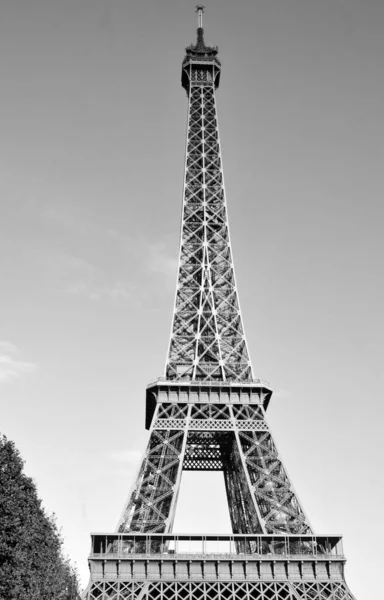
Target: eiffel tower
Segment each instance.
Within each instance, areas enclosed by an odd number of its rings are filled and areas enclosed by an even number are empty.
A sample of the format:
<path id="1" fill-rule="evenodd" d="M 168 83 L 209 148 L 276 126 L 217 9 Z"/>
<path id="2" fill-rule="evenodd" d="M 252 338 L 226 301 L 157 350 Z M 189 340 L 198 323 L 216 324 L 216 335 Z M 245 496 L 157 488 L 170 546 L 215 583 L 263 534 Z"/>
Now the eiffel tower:
<path id="1" fill-rule="evenodd" d="M 254 377 L 243 326 L 238 296 L 229 234 L 215 95 L 220 82 L 221 68 L 217 48 L 205 44 L 202 20 L 204 7 L 197 5 L 198 24 L 196 44 L 188 47 L 182 65 L 182 85 L 188 95 L 188 122 L 178 278 L 172 328 L 164 376 L 149 384 L 146 393 L 146 428 L 150 431 L 148 446 L 132 490 L 115 533 L 93 534 L 89 561 L 91 577 L 83 598 L 87 600 L 300 600 L 354 600 L 344 579 L 344 558 L 341 535 L 315 535 L 293 487 L 264 416 L 273 392 L 268 383 Z M 223 471 L 232 529 L 227 535 L 177 534 L 172 531 L 182 471 Z"/>

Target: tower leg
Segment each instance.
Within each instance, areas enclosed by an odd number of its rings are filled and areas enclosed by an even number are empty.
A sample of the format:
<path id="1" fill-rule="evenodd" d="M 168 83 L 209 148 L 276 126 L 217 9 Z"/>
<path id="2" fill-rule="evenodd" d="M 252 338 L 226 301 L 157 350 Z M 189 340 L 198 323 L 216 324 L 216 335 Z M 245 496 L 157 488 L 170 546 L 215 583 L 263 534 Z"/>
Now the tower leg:
<path id="1" fill-rule="evenodd" d="M 159 430 L 152 427 L 146 453 L 138 474 L 134 487 L 118 526 L 118 532 L 164 532 L 169 530 L 169 525 L 173 522 L 175 506 L 175 499 L 177 498 L 185 449 L 185 438 L 186 434 L 183 429 L 167 429 Z"/>
<path id="2" fill-rule="evenodd" d="M 233 435 L 232 447 L 230 453 L 229 459 L 224 464 L 224 476 L 228 503 L 233 533 L 264 533 L 256 509 L 253 496 L 245 472 L 240 455 L 241 450 L 239 447 L 238 439 Z"/>

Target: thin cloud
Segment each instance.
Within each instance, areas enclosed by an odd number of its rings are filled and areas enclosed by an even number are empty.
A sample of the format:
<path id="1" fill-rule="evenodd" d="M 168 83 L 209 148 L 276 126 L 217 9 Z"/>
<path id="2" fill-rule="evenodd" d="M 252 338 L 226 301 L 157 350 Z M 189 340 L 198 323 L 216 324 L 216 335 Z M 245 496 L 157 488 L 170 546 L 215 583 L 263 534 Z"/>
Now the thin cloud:
<path id="1" fill-rule="evenodd" d="M 107 228 L 103 225 L 101 225 L 82 214 L 74 214 L 76 211 L 72 214 L 64 211 L 56 206 L 49 206 L 44 209 L 42 213 L 43 219 L 63 229 L 68 230 L 73 234 L 81 236 L 82 238 L 91 236 L 100 238 L 103 240 L 109 238 L 120 243 L 124 242 L 128 239 L 119 232 L 111 228 Z"/>
<path id="2" fill-rule="evenodd" d="M 49 206 L 43 212 L 43 218 L 60 228 L 68 230 L 74 235 L 83 238 L 97 238 L 99 247 L 107 245 L 110 249 L 111 244 L 116 246 L 116 252 L 120 252 L 132 262 L 142 266 L 147 272 L 159 274 L 174 282 L 176 277 L 177 261 L 177 252 L 170 254 L 164 241 L 157 243 L 135 233 L 127 235 L 115 229 L 106 227 L 80 214 L 72 214 L 54 206 Z M 78 265 L 73 258 L 73 266 L 71 260 L 67 258 L 68 266 L 73 268 L 90 267 L 89 263 L 78 258 Z"/>
<path id="3" fill-rule="evenodd" d="M 6 341 L 0 341 L 0 383 L 10 383 L 19 379 L 28 374 L 35 372 L 37 369 L 37 365 L 31 362 L 24 361 L 18 358 L 19 350 L 14 344 Z"/>
<path id="4" fill-rule="evenodd" d="M 4 341 L 0 341 L 0 354 L 6 353 L 4 354 L 11 354 L 19 352 L 17 346 L 9 342 Z"/>
<path id="5" fill-rule="evenodd" d="M 57 271 L 72 273 L 73 272 L 77 272 L 91 277 L 95 275 L 98 271 L 97 267 L 88 262 L 83 259 L 73 255 L 64 254 L 62 255 L 57 255 L 45 258 L 45 262 Z"/>
<path id="6" fill-rule="evenodd" d="M 102 269 L 77 256 L 64 254 L 50 257 L 44 260 L 57 279 L 60 290 L 64 293 L 86 297 L 93 301 L 97 301 L 102 299 L 117 300 L 125 300 L 131 298 L 135 289 L 134 283 L 120 280 L 111 282 L 106 280 L 106 274 Z"/>
<path id="7" fill-rule="evenodd" d="M 76 295 L 85 296 L 94 301 L 101 300 L 101 299 L 122 300 L 131 299 L 135 288 L 131 283 L 119 281 L 121 282 L 116 282 L 110 285 L 97 285 L 91 282 L 86 283 L 84 282 L 77 282 L 66 286 L 63 290 L 66 293 Z"/>
<path id="8" fill-rule="evenodd" d="M 167 251 L 166 247 L 164 243 L 160 243 L 158 244 L 152 244 L 148 246 L 147 250 L 146 265 L 149 270 L 166 276 L 168 278 L 172 279 L 173 284 L 176 277 L 176 271 L 178 263 L 176 255 L 170 255 Z"/>

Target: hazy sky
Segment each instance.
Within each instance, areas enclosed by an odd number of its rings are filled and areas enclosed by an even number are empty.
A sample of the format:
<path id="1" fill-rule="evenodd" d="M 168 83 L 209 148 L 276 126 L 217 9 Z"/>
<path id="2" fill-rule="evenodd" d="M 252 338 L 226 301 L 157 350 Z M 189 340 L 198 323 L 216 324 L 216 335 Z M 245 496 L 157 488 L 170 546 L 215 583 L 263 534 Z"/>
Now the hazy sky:
<path id="1" fill-rule="evenodd" d="M 194 0 L 2 0 L 0 7 L 0 75 L 2 88 L 0 118 L 0 386 L 2 431 L 18 445 L 47 509 L 56 513 L 64 534 L 67 552 L 76 561 L 86 584 L 90 531 L 113 531 L 148 439 L 144 426 L 145 385 L 163 371 L 173 308 L 181 203 L 187 102 L 179 81 L 185 46 L 195 40 Z M 316 532 L 344 534 L 348 584 L 358 600 L 372 600 L 381 588 L 383 520 L 383 286 L 384 1 L 376 0 L 206 0 L 206 42 L 219 46 L 223 69 L 218 97 L 219 119 L 235 267 L 248 342 L 256 375 L 270 381 L 275 391 L 268 414 L 275 437 L 300 498 Z M 176 526 L 179 531 L 225 531 L 229 524 L 223 488 L 211 474 L 209 493 L 195 483 L 200 474 L 185 474 Z M 212 511 L 204 520 L 202 512 L 209 503 Z"/>

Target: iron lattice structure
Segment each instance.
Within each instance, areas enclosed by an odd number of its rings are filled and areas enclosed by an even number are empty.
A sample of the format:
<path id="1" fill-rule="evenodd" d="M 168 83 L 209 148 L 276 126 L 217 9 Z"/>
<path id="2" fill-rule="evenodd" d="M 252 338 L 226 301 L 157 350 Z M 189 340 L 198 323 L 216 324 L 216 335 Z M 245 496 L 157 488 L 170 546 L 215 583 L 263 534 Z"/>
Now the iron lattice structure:
<path id="1" fill-rule="evenodd" d="M 220 78 L 220 65 L 216 55 L 218 50 L 205 47 L 200 28 L 197 46 L 187 50 L 188 54 L 183 64 L 183 83 L 187 90 L 189 98 L 188 127 L 178 282 L 166 373 L 168 379 L 182 379 L 188 376 L 193 379 L 209 380 L 248 381 L 252 380 L 252 369 L 244 333 L 236 285 L 229 233 L 216 107 L 215 88 Z M 197 66 L 193 61 L 195 49 L 206 52 L 210 59 Z"/>
<path id="2" fill-rule="evenodd" d="M 205 45 L 202 24 L 203 7 L 198 6 L 199 24 L 196 44 L 188 47 L 182 66 L 182 84 L 188 95 L 189 104 L 179 266 L 175 305 L 165 375 L 148 386 L 146 424 L 150 432 L 149 441 L 136 479 L 115 534 L 93 534 L 90 560 L 91 580 L 84 596 L 85 600 L 220 600 L 326 600 L 354 600 L 344 580 L 344 558 L 340 536 L 318 536 L 314 534 L 286 471 L 264 415 L 273 392 L 269 385 L 254 377 L 244 332 L 236 284 L 229 233 L 215 97 L 220 78 L 221 66 L 217 57 L 218 49 Z M 172 529 L 183 470 L 223 471 L 233 533 L 226 536 L 172 535 Z"/>
<path id="3" fill-rule="evenodd" d="M 263 400 L 267 401 L 268 391 L 262 383 L 254 383 L 241 387 L 210 384 L 208 389 L 199 385 L 180 383 L 177 387 L 172 383 L 159 381 L 148 389 L 148 411 L 151 398 L 156 401 L 150 429 L 151 433 L 147 449 L 135 487 L 120 523 L 119 530 L 164 533 L 172 530 L 182 470 L 204 470 L 223 471 L 233 531 L 241 534 L 282 533 L 303 534 L 311 532 L 310 526 L 291 484 L 273 440 L 264 415 Z M 177 404 L 171 401 L 173 395 L 177 396 Z M 180 396 L 185 396 L 185 402 L 180 402 Z"/>

